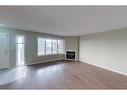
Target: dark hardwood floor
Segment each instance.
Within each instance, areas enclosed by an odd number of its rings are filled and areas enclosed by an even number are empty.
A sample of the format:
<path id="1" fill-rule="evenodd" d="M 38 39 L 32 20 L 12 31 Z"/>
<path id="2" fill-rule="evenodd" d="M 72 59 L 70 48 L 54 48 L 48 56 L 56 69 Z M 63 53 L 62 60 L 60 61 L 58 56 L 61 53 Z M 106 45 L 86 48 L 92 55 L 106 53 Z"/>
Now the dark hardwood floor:
<path id="1" fill-rule="evenodd" d="M 25 78 L 20 79 L 16 81 L 3 85 L 0 86 L 0 89 L 127 89 L 127 76 L 122 75 L 114 72 L 103 69 L 98 67 L 80 62 L 62 61 L 53 61 L 55 62 L 51 62 L 27 66 L 27 69 Z"/>

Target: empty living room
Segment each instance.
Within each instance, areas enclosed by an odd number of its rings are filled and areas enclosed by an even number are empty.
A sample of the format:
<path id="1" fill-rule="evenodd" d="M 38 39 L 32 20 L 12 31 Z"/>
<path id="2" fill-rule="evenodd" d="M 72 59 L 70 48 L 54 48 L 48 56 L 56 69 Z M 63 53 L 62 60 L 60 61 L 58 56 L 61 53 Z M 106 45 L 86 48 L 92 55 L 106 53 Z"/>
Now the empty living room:
<path id="1" fill-rule="evenodd" d="M 102 89 L 102 90 L 107 89 L 127 89 L 127 6 L 0 6 L 0 90 L 7 90 L 11 89 L 16 90 L 21 89 L 19 90 L 30 89 L 30 90 L 37 89 L 42 90 L 46 89 L 51 90 L 70 89 L 87 90 L 91 89 L 95 90 Z"/>

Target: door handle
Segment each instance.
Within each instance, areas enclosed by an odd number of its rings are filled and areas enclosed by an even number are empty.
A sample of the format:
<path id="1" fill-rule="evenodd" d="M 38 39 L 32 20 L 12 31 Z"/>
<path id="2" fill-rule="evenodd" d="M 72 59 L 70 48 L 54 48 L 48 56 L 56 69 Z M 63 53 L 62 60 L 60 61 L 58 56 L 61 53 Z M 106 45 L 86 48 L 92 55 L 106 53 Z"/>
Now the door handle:
<path id="1" fill-rule="evenodd" d="M 7 50 L 5 50 L 5 54 L 7 54 Z"/>

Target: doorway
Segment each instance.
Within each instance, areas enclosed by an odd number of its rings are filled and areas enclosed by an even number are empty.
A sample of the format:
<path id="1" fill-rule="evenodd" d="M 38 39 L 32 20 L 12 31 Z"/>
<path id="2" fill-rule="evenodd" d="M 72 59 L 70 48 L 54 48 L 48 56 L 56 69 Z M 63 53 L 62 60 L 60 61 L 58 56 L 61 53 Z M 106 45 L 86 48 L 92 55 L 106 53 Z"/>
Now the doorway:
<path id="1" fill-rule="evenodd" d="M 25 49 L 24 48 L 25 44 L 25 40 L 24 35 L 16 35 L 16 60 L 17 66 L 20 66 L 25 64 L 25 58 L 24 55 L 25 57 L 24 53 Z"/>

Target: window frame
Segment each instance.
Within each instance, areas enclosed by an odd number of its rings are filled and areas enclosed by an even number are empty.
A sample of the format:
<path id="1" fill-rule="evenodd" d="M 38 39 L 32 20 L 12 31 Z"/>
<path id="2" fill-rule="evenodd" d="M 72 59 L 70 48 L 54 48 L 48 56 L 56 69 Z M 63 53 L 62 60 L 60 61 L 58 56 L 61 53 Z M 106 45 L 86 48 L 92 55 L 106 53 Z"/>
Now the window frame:
<path id="1" fill-rule="evenodd" d="M 46 41 L 45 37 L 41 36 L 43 37 L 40 36 L 38 37 L 37 38 L 37 56 L 43 56 L 45 56 L 46 52 Z M 39 55 L 39 51 L 38 42 L 39 37 L 40 38 L 44 39 L 43 38 L 45 39 L 44 43 L 45 41 L 44 50 L 44 54 L 41 54 Z"/>
<path id="2" fill-rule="evenodd" d="M 52 40 L 52 54 L 54 55 L 58 54 L 58 39 L 54 38 Z M 56 53 L 53 53 L 53 40 L 56 40 Z"/>
<path id="3" fill-rule="evenodd" d="M 53 48 L 52 39 L 51 37 L 45 37 L 45 55 L 52 55 L 53 53 L 52 49 L 53 50 L 52 46 Z M 46 39 L 52 40 L 51 41 L 51 54 L 47 54 L 46 51 L 46 47 L 47 47 L 46 43 Z"/>
<path id="4" fill-rule="evenodd" d="M 57 54 L 64 54 L 65 50 L 65 40 L 63 39 L 58 39 L 57 42 Z M 59 53 L 58 48 L 59 48 L 58 44 L 58 40 L 62 40 L 63 42 L 63 52 L 61 53 Z"/>
<path id="5" fill-rule="evenodd" d="M 42 56 L 53 55 L 64 54 L 65 50 L 65 40 L 62 38 L 58 38 L 50 37 L 42 36 L 38 36 L 37 39 L 37 56 Z M 45 54 L 43 55 L 38 55 L 38 48 L 39 50 L 38 45 L 38 38 L 44 38 L 45 40 L 45 47 L 44 45 L 45 49 Z M 50 39 L 51 41 L 51 54 L 46 54 L 46 39 Z M 58 40 L 62 40 L 63 42 L 63 52 L 61 53 L 58 52 Z M 55 53 L 53 53 L 53 40 L 56 40 L 57 42 L 57 52 Z"/>

